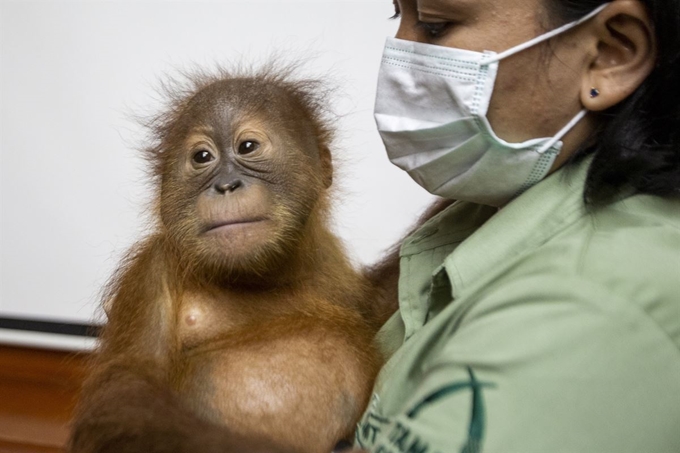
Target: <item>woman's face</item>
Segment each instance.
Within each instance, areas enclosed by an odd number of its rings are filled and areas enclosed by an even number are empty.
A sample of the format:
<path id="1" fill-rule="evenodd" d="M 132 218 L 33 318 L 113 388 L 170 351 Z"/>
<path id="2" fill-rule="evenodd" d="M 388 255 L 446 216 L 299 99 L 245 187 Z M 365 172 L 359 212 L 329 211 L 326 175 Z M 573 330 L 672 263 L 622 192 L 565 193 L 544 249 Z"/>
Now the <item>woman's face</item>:
<path id="1" fill-rule="evenodd" d="M 583 108 L 580 102 L 581 78 L 583 66 L 583 51 L 572 30 L 551 40 L 549 44 L 539 44 L 501 61 L 488 113 L 489 120 L 496 134 L 509 142 L 520 142 L 533 138 L 553 136 Z M 541 0 L 399 0 L 396 5 L 401 13 L 401 22 L 396 38 L 443 46 L 478 51 L 490 50 L 500 52 L 525 42 L 554 28 Z M 553 168 L 557 168 L 583 142 L 593 126 L 587 118 L 563 139 L 565 145 Z"/>

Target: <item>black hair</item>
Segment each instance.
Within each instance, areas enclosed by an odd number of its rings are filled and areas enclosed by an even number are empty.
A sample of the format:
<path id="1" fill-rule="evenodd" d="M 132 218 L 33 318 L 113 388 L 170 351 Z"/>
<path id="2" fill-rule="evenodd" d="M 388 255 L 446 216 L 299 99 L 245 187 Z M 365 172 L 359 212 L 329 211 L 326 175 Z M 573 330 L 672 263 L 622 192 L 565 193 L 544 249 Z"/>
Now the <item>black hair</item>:
<path id="1" fill-rule="evenodd" d="M 680 0 L 641 0 L 646 8 L 652 22 L 652 29 L 656 39 L 657 53 L 655 68 L 633 94 L 612 108 L 600 113 L 603 120 L 594 144 L 579 151 L 573 158 L 577 161 L 590 154 L 594 154 L 585 185 L 584 198 L 587 204 L 594 206 L 607 204 L 626 191 L 668 197 L 680 197 Z M 549 13 L 558 23 L 565 23 L 579 19 L 609 0 L 545 0 Z"/>

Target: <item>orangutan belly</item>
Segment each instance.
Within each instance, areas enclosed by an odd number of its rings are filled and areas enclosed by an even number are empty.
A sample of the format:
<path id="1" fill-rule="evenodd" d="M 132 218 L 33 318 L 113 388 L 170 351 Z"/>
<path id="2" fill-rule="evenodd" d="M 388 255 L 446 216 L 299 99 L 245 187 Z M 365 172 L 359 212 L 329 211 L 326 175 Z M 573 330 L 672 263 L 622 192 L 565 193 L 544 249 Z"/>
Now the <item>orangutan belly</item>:
<path id="1" fill-rule="evenodd" d="M 180 393 L 197 412 L 210 419 L 224 423 L 231 430 L 245 435 L 271 439 L 277 443 L 300 452 L 329 452 L 339 440 L 350 437 L 368 399 L 372 386 L 375 366 L 356 353 L 360 345 L 352 345 L 345 332 L 322 326 L 298 324 L 290 327 L 284 333 L 282 325 L 262 328 L 262 336 L 255 332 L 234 333 L 225 338 L 208 343 L 186 354 L 185 369 L 180 386 Z"/>

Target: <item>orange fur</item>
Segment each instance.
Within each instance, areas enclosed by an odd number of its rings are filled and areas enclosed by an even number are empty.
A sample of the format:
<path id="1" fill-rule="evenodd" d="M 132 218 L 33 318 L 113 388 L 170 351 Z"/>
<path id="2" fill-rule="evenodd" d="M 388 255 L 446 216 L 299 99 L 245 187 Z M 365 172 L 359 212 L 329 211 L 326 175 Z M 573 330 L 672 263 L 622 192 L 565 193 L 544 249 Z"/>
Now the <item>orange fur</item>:
<path id="1" fill-rule="evenodd" d="M 288 72 L 270 69 L 257 73 L 193 77 L 190 89 L 175 91 L 169 109 L 150 123 L 157 140 L 147 151 L 158 193 L 156 230 L 131 252 L 112 281 L 106 296 L 108 317 L 91 379 L 85 387 L 70 445 L 71 453 L 114 451 L 138 452 L 230 451 L 330 451 L 337 441 L 349 437 L 367 402 L 381 360 L 372 338 L 390 310 L 378 303 L 377 286 L 350 266 L 340 243 L 328 228 L 329 186 L 333 175 L 329 151 L 332 137 L 316 82 L 293 80 Z M 247 142 L 257 144 L 256 152 L 240 152 Z M 214 228 L 215 220 L 238 223 Z M 202 161 L 205 152 L 212 153 L 213 160 Z"/>

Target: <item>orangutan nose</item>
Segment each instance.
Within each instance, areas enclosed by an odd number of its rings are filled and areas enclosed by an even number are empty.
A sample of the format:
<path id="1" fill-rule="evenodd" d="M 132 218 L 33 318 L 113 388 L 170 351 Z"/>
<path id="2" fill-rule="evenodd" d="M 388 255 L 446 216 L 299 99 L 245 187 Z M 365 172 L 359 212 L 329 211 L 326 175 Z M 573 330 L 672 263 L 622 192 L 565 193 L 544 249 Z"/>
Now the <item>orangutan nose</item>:
<path id="1" fill-rule="evenodd" d="M 241 186 L 242 186 L 242 181 L 240 180 L 237 180 L 226 183 L 219 183 L 219 182 L 215 184 L 215 188 L 219 193 L 223 194 L 227 192 L 232 192 L 234 191 Z"/>

